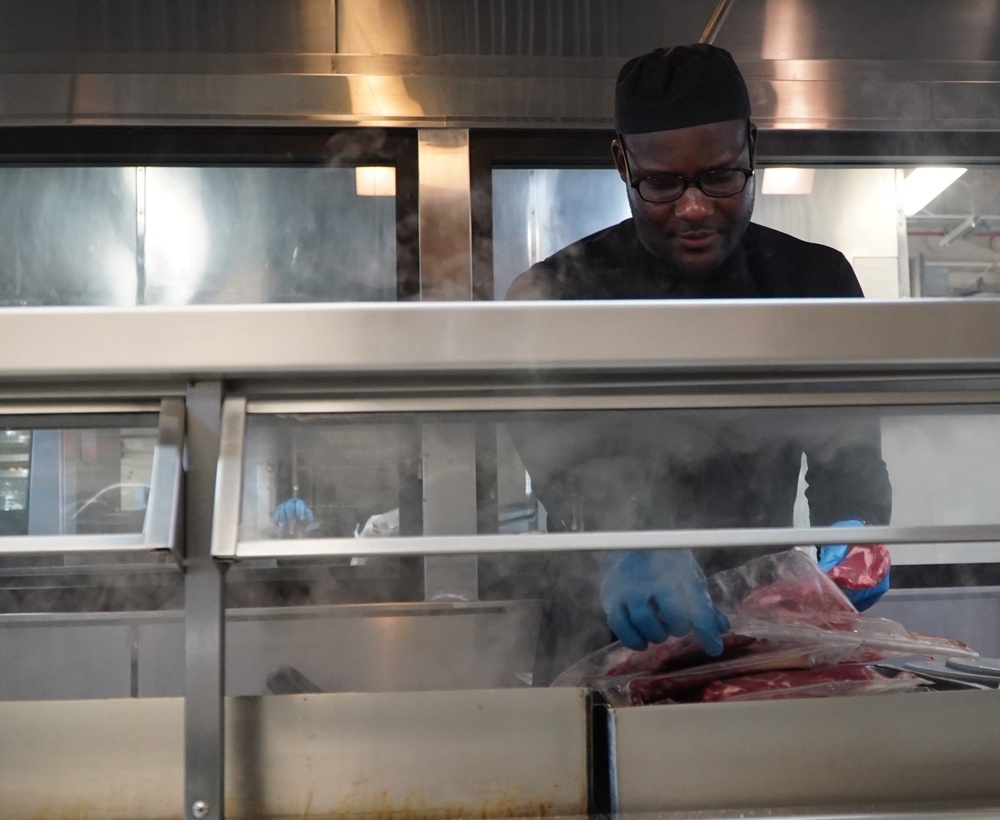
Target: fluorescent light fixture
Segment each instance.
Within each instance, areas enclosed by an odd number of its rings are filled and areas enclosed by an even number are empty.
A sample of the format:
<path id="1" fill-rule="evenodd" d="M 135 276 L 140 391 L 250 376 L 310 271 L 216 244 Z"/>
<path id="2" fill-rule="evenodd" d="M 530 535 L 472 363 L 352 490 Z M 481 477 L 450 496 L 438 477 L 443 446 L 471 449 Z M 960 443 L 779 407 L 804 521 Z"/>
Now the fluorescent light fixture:
<path id="1" fill-rule="evenodd" d="M 917 213 L 967 171 L 967 168 L 951 167 L 921 167 L 915 169 L 904 179 L 902 193 L 903 209 L 906 216 L 911 216 Z"/>
<path id="2" fill-rule="evenodd" d="M 809 195 L 812 191 L 815 173 L 815 169 L 811 168 L 779 167 L 764 168 L 761 190 L 762 195 Z"/>
<path id="3" fill-rule="evenodd" d="M 356 168 L 356 192 L 358 196 L 381 196 L 392 197 L 396 195 L 395 182 L 395 168 L 391 166 L 361 166 Z"/>

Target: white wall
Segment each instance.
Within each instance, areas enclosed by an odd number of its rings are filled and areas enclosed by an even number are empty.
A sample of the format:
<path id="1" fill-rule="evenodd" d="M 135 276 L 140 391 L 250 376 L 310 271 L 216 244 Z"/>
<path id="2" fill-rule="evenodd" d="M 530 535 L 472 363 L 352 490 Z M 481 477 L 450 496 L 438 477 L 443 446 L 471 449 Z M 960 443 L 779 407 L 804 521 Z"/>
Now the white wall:
<path id="1" fill-rule="evenodd" d="M 867 298 L 899 298 L 900 291 L 899 215 L 896 188 L 896 170 L 891 168 L 867 169 L 815 169 L 812 193 L 805 195 L 767 195 L 760 193 L 765 169 L 759 171 L 758 192 L 753 221 L 788 233 L 805 240 L 828 245 L 841 251 L 853 265 Z"/>

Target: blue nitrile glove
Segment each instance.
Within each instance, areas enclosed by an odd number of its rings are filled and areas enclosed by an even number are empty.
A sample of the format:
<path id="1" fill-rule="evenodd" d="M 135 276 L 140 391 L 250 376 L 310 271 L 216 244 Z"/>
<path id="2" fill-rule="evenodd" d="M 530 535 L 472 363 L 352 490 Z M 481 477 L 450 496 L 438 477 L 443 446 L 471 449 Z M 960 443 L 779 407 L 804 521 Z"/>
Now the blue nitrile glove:
<path id="1" fill-rule="evenodd" d="M 313 513 L 309 507 L 302 499 L 293 497 L 278 504 L 273 513 L 273 522 L 280 527 L 288 527 L 294 524 L 304 526 L 312 523 L 314 519 Z"/>
<path id="2" fill-rule="evenodd" d="M 637 550 L 611 553 L 606 560 L 601 588 L 601 601 L 610 628 L 624 645 L 635 650 L 643 650 L 650 643 L 661 643 L 669 636 L 680 637 L 693 630 L 708 655 L 717 656 L 723 652 L 722 635 L 730 629 L 729 620 L 715 606 L 710 597 L 704 574 L 690 550 Z"/>
<path id="3" fill-rule="evenodd" d="M 866 589 L 852 590 L 840 588 L 858 611 L 864 611 L 873 605 L 888 591 L 890 580 L 888 571 L 880 582 L 874 586 Z M 818 562 L 821 569 L 826 573 L 841 563 L 848 553 L 849 545 L 827 545 L 818 547 Z M 835 522 L 831 527 L 859 527 L 864 526 L 864 522 L 857 520 L 846 520 Z"/>

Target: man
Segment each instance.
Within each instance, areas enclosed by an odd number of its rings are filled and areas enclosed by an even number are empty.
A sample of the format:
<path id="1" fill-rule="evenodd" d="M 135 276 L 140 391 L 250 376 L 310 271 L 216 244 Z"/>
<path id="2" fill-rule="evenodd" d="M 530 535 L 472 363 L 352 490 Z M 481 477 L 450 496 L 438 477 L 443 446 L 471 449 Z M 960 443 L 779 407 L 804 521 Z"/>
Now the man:
<path id="1" fill-rule="evenodd" d="M 755 193 L 756 126 L 751 122 L 749 93 L 731 54 L 708 44 L 659 49 L 628 61 L 618 75 L 615 100 L 614 162 L 627 190 L 632 218 L 574 243 L 520 275 L 511 286 L 508 299 L 621 299 L 862 297 L 862 291 L 848 261 L 838 251 L 750 223 Z M 810 514 L 814 526 L 889 523 L 891 490 L 881 452 L 878 422 L 830 414 L 820 431 L 800 418 L 745 412 L 642 412 L 526 418 L 511 429 L 553 530 L 790 526 L 802 455 L 807 455 Z M 709 598 L 704 572 L 747 560 L 750 554 L 665 550 L 554 558 L 535 671 L 536 683 L 544 684 L 564 666 L 608 639 L 607 631 L 593 614 L 600 611 L 619 640 L 636 649 L 692 630 L 710 654 L 719 654 L 728 623 Z M 888 587 L 887 575 L 876 588 L 852 595 L 857 607 L 870 606 Z M 847 546 L 821 549 L 820 564 L 828 570 L 843 558 Z M 595 561 L 602 577 L 599 590 L 584 583 Z"/>

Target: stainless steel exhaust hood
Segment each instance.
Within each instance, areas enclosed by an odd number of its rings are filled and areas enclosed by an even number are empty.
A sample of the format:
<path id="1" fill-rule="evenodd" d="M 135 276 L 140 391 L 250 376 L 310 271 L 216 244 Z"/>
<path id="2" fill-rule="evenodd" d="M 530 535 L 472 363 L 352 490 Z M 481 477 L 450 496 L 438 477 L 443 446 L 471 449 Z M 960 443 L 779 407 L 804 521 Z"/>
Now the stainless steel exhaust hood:
<path id="1" fill-rule="evenodd" d="M 661 44 L 698 41 L 718 10 L 717 0 L 576 0 L 554 3 L 537 0 L 203 0 L 39 0 L 33 4 L 0 0 L 0 124 L 159 123 L 409 125 L 428 127 L 608 128 L 613 77 L 624 58 Z M 732 51 L 748 76 L 757 119 L 766 128 L 878 130 L 993 130 L 1000 125 L 1000 0 L 880 0 L 733 0 L 713 40 Z"/>

